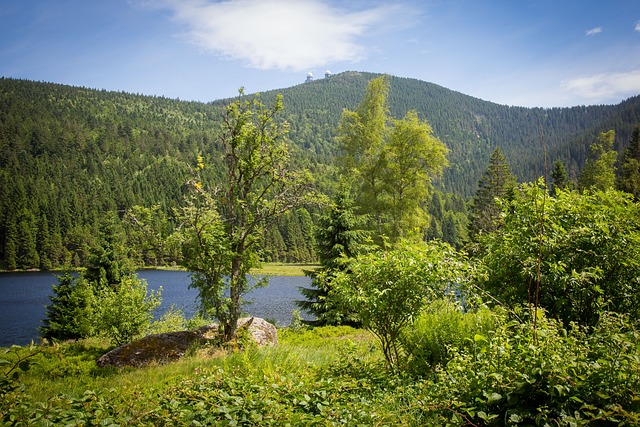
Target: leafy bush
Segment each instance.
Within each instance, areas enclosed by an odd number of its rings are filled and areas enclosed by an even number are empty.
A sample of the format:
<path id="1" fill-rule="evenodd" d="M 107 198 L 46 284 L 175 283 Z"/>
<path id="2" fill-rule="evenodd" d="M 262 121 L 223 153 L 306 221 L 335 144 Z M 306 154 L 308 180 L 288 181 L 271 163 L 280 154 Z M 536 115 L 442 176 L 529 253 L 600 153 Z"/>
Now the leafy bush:
<path id="1" fill-rule="evenodd" d="M 338 272 L 333 281 L 333 295 L 346 310 L 357 314 L 363 326 L 374 334 L 380 341 L 387 364 L 393 370 L 397 370 L 401 361 L 401 351 L 399 340 L 401 332 L 430 301 L 443 297 L 451 285 L 464 280 L 466 264 L 455 250 L 445 243 L 434 242 L 415 244 L 404 242 L 395 245 L 392 249 L 358 256 L 350 265 L 349 271 Z"/>
<path id="2" fill-rule="evenodd" d="M 115 345 L 122 345 L 128 342 L 133 338 L 147 329 L 153 318 L 153 310 L 159 306 L 161 301 L 160 295 L 161 291 L 148 293 L 146 282 L 130 276 L 123 279 L 115 287 L 107 286 L 98 291 L 97 326 L 97 330 L 108 337 Z"/>
<path id="3" fill-rule="evenodd" d="M 640 333 L 632 328 L 625 317 L 614 314 L 605 314 L 590 335 L 576 325 L 568 332 L 559 322 L 540 315 L 537 319 L 522 323 L 518 321 L 504 322 L 492 336 L 475 335 L 473 348 L 453 350 L 451 360 L 444 368 L 438 371 L 435 384 L 424 391 L 430 403 L 425 405 L 425 412 L 439 415 L 440 425 L 556 425 L 560 426 L 601 425 L 639 425 L 640 415 Z"/>
<path id="4" fill-rule="evenodd" d="M 147 334 L 157 334 L 169 332 L 181 331 L 186 329 L 187 321 L 183 312 L 183 310 L 172 305 L 161 317 L 150 324 L 146 331 Z"/>
<path id="5" fill-rule="evenodd" d="M 498 323 L 497 316 L 489 309 L 484 307 L 468 312 L 463 312 L 459 304 L 448 300 L 436 300 L 427 306 L 424 310 L 411 325 L 404 329 L 400 337 L 400 342 L 407 355 L 407 370 L 415 375 L 423 376 L 430 372 L 432 368 L 447 363 L 455 349 L 467 349 L 473 345 L 473 337 L 478 334 L 485 335 L 496 327 Z"/>
<path id="6" fill-rule="evenodd" d="M 605 310 L 631 314 L 632 319 L 640 319 L 640 224 L 640 203 L 634 203 L 630 195 L 614 191 L 587 193 L 583 194 L 559 190 L 553 199 L 539 183 L 523 185 L 516 192 L 514 200 L 504 206 L 504 223 L 501 229 L 486 236 L 482 242 L 486 251 L 482 258 L 488 274 L 483 286 L 496 297 L 507 304 L 516 305 L 535 300 L 536 291 L 540 305 L 552 317 L 562 319 L 566 327 L 572 320 L 591 327 L 597 322 L 600 312 Z M 538 289 L 534 286 L 539 276 L 540 282 Z"/>

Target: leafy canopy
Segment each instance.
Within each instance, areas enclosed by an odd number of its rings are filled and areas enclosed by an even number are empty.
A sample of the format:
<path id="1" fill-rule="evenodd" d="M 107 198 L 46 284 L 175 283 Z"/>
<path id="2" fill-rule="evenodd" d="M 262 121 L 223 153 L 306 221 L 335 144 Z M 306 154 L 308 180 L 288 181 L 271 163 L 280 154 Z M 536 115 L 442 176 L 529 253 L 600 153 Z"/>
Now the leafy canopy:
<path id="1" fill-rule="evenodd" d="M 511 305 L 535 301 L 535 286 L 539 274 L 539 304 L 552 316 L 567 322 L 575 321 L 585 325 L 594 325 L 604 309 L 632 315 L 632 319 L 640 319 L 640 222 L 640 204 L 634 203 L 630 195 L 615 191 L 581 193 L 557 189 L 555 197 L 549 197 L 545 188 L 535 184 L 528 184 L 518 187 L 513 201 L 503 202 L 504 226 L 480 241 L 487 251 L 482 260 L 487 274 L 483 286 L 497 298 Z"/>

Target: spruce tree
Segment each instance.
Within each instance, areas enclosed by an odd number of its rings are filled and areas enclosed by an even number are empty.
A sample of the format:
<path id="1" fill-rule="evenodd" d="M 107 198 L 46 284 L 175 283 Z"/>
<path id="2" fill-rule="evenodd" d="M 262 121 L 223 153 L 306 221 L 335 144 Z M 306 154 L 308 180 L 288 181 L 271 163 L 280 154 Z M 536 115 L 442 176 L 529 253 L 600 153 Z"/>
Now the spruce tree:
<path id="1" fill-rule="evenodd" d="M 552 181 L 552 190 L 554 194 L 557 189 L 566 189 L 569 184 L 568 175 L 565 166 L 563 162 L 559 160 L 553 163 L 553 167 L 551 175 Z"/>
<path id="2" fill-rule="evenodd" d="M 366 217 L 354 214 L 354 203 L 347 188 L 342 186 L 328 212 L 319 219 L 318 227 L 315 234 L 316 250 L 321 267 L 317 270 L 307 271 L 306 275 L 312 278 L 311 288 L 299 288 L 306 300 L 295 302 L 298 306 L 307 312 L 314 315 L 316 319 L 313 323 L 317 325 L 356 324 L 356 320 L 348 313 L 343 312 L 330 297 L 331 283 L 335 274 L 348 268 L 348 261 L 364 251 L 368 233 L 362 230 L 366 223 Z"/>
<path id="3" fill-rule="evenodd" d="M 499 225 L 500 208 L 495 200 L 510 196 L 516 184 L 516 179 L 509 166 L 499 147 L 496 147 L 490 158 L 488 167 L 483 177 L 479 180 L 479 184 L 477 192 L 473 202 L 473 206 L 470 218 L 470 237 L 474 240 L 479 234 L 490 233 L 496 231 Z"/>
<path id="4" fill-rule="evenodd" d="M 93 300 L 94 296 L 91 287 L 82 277 L 78 277 L 68 272 L 58 278 L 58 284 L 52 286 L 54 295 L 49 297 L 51 301 L 46 310 L 46 317 L 40 330 L 43 338 L 59 340 L 79 339 L 91 336 L 93 332 Z"/>
<path id="5" fill-rule="evenodd" d="M 636 126 L 633 132 L 629 146 L 625 149 L 622 160 L 620 174 L 618 181 L 618 189 L 633 195 L 636 201 L 640 200 L 640 126 Z"/>

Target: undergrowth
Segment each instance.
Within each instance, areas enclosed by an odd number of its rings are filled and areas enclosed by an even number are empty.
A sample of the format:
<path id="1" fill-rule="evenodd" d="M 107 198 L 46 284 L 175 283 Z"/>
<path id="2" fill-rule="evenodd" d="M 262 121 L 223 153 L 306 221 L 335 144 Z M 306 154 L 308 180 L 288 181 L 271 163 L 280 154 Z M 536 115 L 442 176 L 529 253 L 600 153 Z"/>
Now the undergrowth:
<path id="1" fill-rule="evenodd" d="M 595 329 L 587 330 L 576 327 L 567 331 L 560 323 L 539 316 L 535 330 L 530 322 L 513 320 L 503 313 L 495 314 L 492 322 L 485 321 L 488 313 L 482 312 L 482 326 L 461 345 L 451 346 L 429 370 L 420 370 L 420 376 L 409 370 L 396 374 L 389 373 L 376 340 L 362 331 L 346 327 L 301 328 L 297 330 L 280 329 L 278 346 L 208 356 L 198 353 L 179 362 L 136 369 L 99 369 L 94 359 L 109 348 L 97 341 L 61 344 L 51 347 L 14 349 L 3 357 L 15 369 L 0 392 L 0 425 L 15 426 L 66 425 L 72 426 L 115 425 L 164 426 L 186 425 L 235 426 L 331 426 L 335 425 L 474 426 L 530 425 L 577 426 L 639 425 L 640 421 L 640 342 L 637 330 L 623 316 L 605 315 Z M 22 358 L 29 358 L 29 365 L 18 363 Z M 432 344 L 441 348 L 443 341 L 439 339 Z M 471 312 L 469 319 L 479 319 Z"/>

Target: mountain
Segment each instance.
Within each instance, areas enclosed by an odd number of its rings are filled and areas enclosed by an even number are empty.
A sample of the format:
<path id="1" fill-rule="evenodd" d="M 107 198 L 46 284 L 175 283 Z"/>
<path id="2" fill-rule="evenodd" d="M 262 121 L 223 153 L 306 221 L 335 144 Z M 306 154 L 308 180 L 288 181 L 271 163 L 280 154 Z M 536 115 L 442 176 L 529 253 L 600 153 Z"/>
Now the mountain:
<path id="1" fill-rule="evenodd" d="M 512 107 L 485 101 L 420 80 L 391 76 L 389 98 L 390 110 L 393 117 L 400 118 L 409 110 L 415 110 L 432 125 L 435 133 L 450 149 L 450 167 L 445 173 L 442 188 L 468 197 L 474 195 L 480 175 L 485 171 L 489 157 L 496 146 L 500 147 L 517 177 L 522 181 L 529 181 L 543 175 L 545 169 L 545 150 L 549 169 L 554 160 L 562 160 L 575 178 L 585 159 L 589 146 L 601 131 L 616 130 L 616 149 L 620 150 L 629 142 L 634 125 L 640 123 L 640 96 L 633 97 L 617 105 L 579 106 L 568 108 L 536 108 Z M 345 72 L 330 77 L 263 94 L 266 99 L 282 92 L 292 126 L 292 140 L 313 153 L 329 160 L 334 153 L 333 132 L 337 125 L 343 108 L 354 109 L 363 98 L 367 84 L 376 74 L 356 72 Z"/>
<path id="2" fill-rule="evenodd" d="M 79 264 L 85 262 L 106 212 L 122 213 L 133 205 L 156 206 L 168 213 L 181 197 L 182 189 L 198 154 L 204 155 L 211 180 L 221 173 L 221 158 L 216 136 L 222 106 L 230 100 L 202 103 L 30 81 L 2 78 L 0 82 L 0 263 L 6 267 L 34 267 L 49 268 L 69 261 Z M 586 106 L 547 109 L 504 106 L 474 98 L 434 84 L 407 78 L 391 77 L 389 99 L 391 115 L 400 118 L 411 108 L 431 124 L 435 133 L 450 149 L 450 165 L 439 185 L 443 190 L 467 197 L 472 196 L 494 148 L 499 145 L 515 174 L 523 182 L 544 174 L 544 152 L 549 166 L 557 159 L 564 160 L 570 173 L 576 176 L 585 159 L 589 146 L 600 131 L 616 130 L 616 147 L 619 151 L 628 143 L 634 125 L 640 122 L 640 95 L 616 105 Z M 356 72 L 347 72 L 287 88 L 265 92 L 260 95 L 266 103 L 282 92 L 296 162 L 314 171 L 321 189 L 330 190 L 337 170 L 332 166 L 335 154 L 334 133 L 344 108 L 353 109 L 362 101 L 368 81 L 376 74 Z M 285 247 L 293 241 L 283 226 L 282 237 Z M 305 212 L 300 212 L 299 223 L 308 223 Z M 308 253 L 308 247 L 297 252 Z"/>

